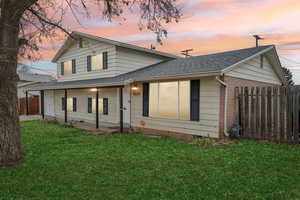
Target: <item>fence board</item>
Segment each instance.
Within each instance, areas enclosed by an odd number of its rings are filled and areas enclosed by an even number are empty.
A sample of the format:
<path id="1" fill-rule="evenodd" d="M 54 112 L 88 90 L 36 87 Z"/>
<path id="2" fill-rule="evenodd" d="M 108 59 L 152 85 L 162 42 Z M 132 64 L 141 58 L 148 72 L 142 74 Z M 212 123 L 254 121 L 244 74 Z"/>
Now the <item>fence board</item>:
<path id="1" fill-rule="evenodd" d="M 261 90 L 261 132 L 260 139 L 265 139 L 266 131 L 266 122 L 265 124 L 266 120 L 266 102 L 265 89 L 264 86 Z"/>
<path id="2" fill-rule="evenodd" d="M 292 140 L 292 126 L 293 104 L 293 88 L 291 87 L 287 87 L 286 92 L 286 96 L 287 102 L 286 107 L 287 105 L 286 115 L 287 119 L 286 123 L 287 128 L 286 129 L 286 138 L 287 142 L 291 142 Z"/>
<path id="3" fill-rule="evenodd" d="M 242 87 L 238 89 L 236 87 L 236 106 L 235 110 L 239 112 L 236 118 L 241 126 L 242 133 L 241 137 L 249 139 L 263 139 L 272 140 L 280 142 L 299 144 L 300 140 L 299 135 L 300 127 L 299 123 L 300 113 L 299 111 L 300 107 L 300 90 L 295 87 L 285 87 L 281 86 L 279 87 L 249 87 Z"/>
<path id="4" fill-rule="evenodd" d="M 273 133 L 272 135 L 274 140 L 278 140 L 277 136 L 279 132 L 278 129 L 278 122 L 279 124 L 278 119 L 278 89 L 279 88 L 275 87 L 273 89 Z"/>
<path id="5" fill-rule="evenodd" d="M 267 126 L 266 135 L 266 139 L 271 140 L 272 138 L 272 127 L 271 129 L 272 123 L 272 115 L 271 117 L 272 113 L 272 91 L 271 87 L 268 87 L 267 90 L 267 107 L 266 105 L 267 110 L 266 115 L 267 113 Z"/>
<path id="6" fill-rule="evenodd" d="M 260 87 L 256 87 L 256 129 L 255 138 L 258 139 L 260 138 L 261 132 L 261 120 L 260 120 L 261 115 L 260 98 L 261 100 L 260 95 Z"/>
<path id="7" fill-rule="evenodd" d="M 299 102 L 299 90 L 297 89 L 294 94 L 294 102 L 293 102 L 294 107 L 293 114 L 294 112 L 293 126 L 294 124 L 293 136 L 294 142 L 295 144 L 299 144 L 299 107 L 300 109 Z"/>
<path id="8" fill-rule="evenodd" d="M 255 135 L 254 136 L 255 132 L 255 109 L 256 111 L 255 106 L 255 102 L 254 98 L 255 100 L 254 94 L 255 96 L 254 92 L 255 92 L 253 87 L 252 86 L 251 91 L 250 96 L 251 94 L 250 103 L 250 110 L 251 108 L 250 115 L 250 136 L 252 139 Z"/>
<path id="9" fill-rule="evenodd" d="M 284 113 L 285 111 L 284 110 L 285 106 L 284 101 L 285 89 L 286 88 L 282 87 L 280 89 L 280 107 L 279 105 L 280 109 L 280 136 L 279 141 L 284 141 L 285 137 L 284 138 L 285 133 L 284 135 L 285 127 L 285 122 L 284 124 L 285 120 Z"/>

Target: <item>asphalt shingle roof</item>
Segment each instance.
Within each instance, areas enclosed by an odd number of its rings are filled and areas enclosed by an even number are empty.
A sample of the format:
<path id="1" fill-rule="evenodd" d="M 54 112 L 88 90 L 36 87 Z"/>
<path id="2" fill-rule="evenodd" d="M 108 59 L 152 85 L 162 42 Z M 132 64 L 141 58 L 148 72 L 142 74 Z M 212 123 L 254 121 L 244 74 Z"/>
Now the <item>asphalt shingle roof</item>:
<path id="1" fill-rule="evenodd" d="M 178 75 L 188 75 L 198 73 L 220 72 L 224 69 L 233 65 L 245 59 L 258 53 L 274 46 L 269 45 L 267 46 L 262 46 L 258 47 L 224 52 L 218 53 L 199 56 L 195 56 L 187 58 L 180 58 L 168 61 L 166 61 L 156 64 L 131 72 L 114 77 L 108 78 L 103 78 L 77 81 L 57 82 L 42 83 L 38 86 L 32 88 L 34 89 L 48 89 L 71 88 L 90 87 L 116 85 L 123 85 L 124 81 L 131 80 L 149 80 L 152 78 L 166 77 Z"/>
<path id="2" fill-rule="evenodd" d="M 166 76 L 181 75 L 197 73 L 218 72 L 230 66 L 243 60 L 268 48 L 273 46 L 262 46 L 257 48 L 252 48 L 237 50 L 218 53 L 206 55 L 190 57 L 188 58 L 181 58 L 157 64 L 132 72 L 131 72 L 126 75 L 133 78 L 150 77 L 155 77 Z"/>

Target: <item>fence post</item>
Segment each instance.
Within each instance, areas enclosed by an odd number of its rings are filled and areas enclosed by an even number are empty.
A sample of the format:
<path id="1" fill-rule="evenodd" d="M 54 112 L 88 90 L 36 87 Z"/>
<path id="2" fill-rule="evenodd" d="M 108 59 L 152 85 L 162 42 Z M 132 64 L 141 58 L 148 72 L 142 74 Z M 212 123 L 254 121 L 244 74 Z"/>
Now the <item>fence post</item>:
<path id="1" fill-rule="evenodd" d="M 299 107 L 300 109 L 299 102 L 299 91 L 296 87 L 293 95 L 294 99 L 293 106 L 294 104 L 293 113 L 293 136 L 294 142 L 295 144 L 299 144 Z"/>
<path id="2" fill-rule="evenodd" d="M 280 89 L 280 102 L 279 106 L 280 110 L 280 134 L 279 141 L 283 141 L 285 138 L 284 139 L 285 132 L 284 134 L 285 128 L 285 119 L 284 115 L 285 109 L 284 111 L 285 107 L 284 97 L 285 93 L 285 89 L 286 88 L 282 87 Z"/>
<path id="3" fill-rule="evenodd" d="M 244 106 L 245 110 L 245 137 L 247 137 L 248 139 L 249 135 L 249 92 L 248 87 L 245 87 L 245 102 Z"/>

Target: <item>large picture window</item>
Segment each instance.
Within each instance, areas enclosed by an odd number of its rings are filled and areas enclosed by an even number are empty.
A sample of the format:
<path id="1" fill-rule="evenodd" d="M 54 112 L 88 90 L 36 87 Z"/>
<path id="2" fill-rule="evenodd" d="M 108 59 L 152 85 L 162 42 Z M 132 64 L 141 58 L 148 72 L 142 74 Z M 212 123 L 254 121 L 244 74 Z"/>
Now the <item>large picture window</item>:
<path id="1" fill-rule="evenodd" d="M 190 116 L 190 81 L 175 81 L 171 82 L 150 83 L 149 92 L 149 117 L 157 117 L 175 119 L 180 119 L 189 120 Z"/>

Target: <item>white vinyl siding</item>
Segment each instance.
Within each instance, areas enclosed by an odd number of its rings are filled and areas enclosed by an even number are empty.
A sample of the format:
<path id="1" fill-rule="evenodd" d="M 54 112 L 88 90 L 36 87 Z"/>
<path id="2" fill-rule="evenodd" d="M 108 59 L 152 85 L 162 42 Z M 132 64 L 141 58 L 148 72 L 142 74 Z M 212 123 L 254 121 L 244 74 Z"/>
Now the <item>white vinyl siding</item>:
<path id="1" fill-rule="evenodd" d="M 260 56 L 258 56 L 237 66 L 231 71 L 225 74 L 225 75 L 235 77 L 237 78 L 250 80 L 268 83 L 277 84 L 281 84 L 281 82 L 278 76 L 273 69 L 273 68 L 270 63 L 266 56 L 264 56 L 263 63 L 263 67 L 261 67 Z"/>
<path id="2" fill-rule="evenodd" d="M 141 52 L 133 50 L 120 47 L 117 47 L 116 64 L 119 70 L 119 74 L 128 72 L 136 70 L 150 65 L 155 64 L 167 59 L 169 59 L 161 56 L 155 55 L 148 53 Z"/>
<path id="3" fill-rule="evenodd" d="M 66 51 L 57 61 L 57 71 L 60 76 L 58 77 L 58 81 L 67 81 L 82 80 L 100 78 L 111 77 L 115 76 L 138 69 L 154 64 L 158 63 L 169 58 L 161 56 L 129 49 L 120 47 L 117 47 L 113 45 L 88 39 L 83 39 L 83 48 L 79 48 L 77 43 L 70 46 Z M 70 68 L 71 72 L 61 76 L 61 62 L 71 61 L 72 59 L 76 59 L 76 74 L 72 74 L 72 67 Z M 103 53 L 107 52 L 107 69 L 103 69 Z M 87 56 L 92 56 L 91 65 L 91 71 L 87 71 Z"/>
<path id="4" fill-rule="evenodd" d="M 192 121 L 176 119 L 170 119 L 155 117 L 143 117 L 142 114 L 142 84 L 139 84 L 138 87 L 141 92 L 137 95 L 132 95 L 132 103 L 131 107 L 132 113 L 132 126 L 135 127 L 154 129 L 166 131 L 171 131 L 175 132 L 191 134 L 196 135 L 214 137 L 219 137 L 219 119 L 220 97 L 220 88 L 214 77 L 208 77 L 204 78 L 200 78 L 200 121 Z M 146 123 L 143 127 L 141 124 L 141 119 Z"/>
<path id="5" fill-rule="evenodd" d="M 70 99 L 67 106 L 68 108 L 68 120 L 82 121 L 90 123 L 95 124 L 96 117 L 95 112 L 95 106 L 96 92 L 92 91 L 89 89 L 76 89 L 72 90 L 68 90 L 68 100 Z M 102 107 L 101 102 L 102 100 L 99 101 L 99 119 L 100 123 L 102 122 L 115 123 L 119 123 L 119 103 L 118 88 L 103 88 L 99 90 L 99 99 L 107 98 L 109 99 L 108 110 L 109 110 L 108 115 L 104 115 L 102 111 Z M 61 108 L 61 98 L 64 97 L 64 90 L 54 90 L 54 105 L 55 117 L 60 119 L 64 119 L 64 112 Z M 93 103 L 93 113 L 88 113 L 88 97 L 92 97 L 94 102 Z M 73 97 L 76 97 L 77 101 L 77 112 L 72 112 L 72 106 L 71 102 Z"/>
<path id="6" fill-rule="evenodd" d="M 65 81 L 82 80 L 100 78 L 110 77 L 118 75 L 119 71 L 116 65 L 116 47 L 110 44 L 102 43 L 97 41 L 85 39 L 83 41 L 83 48 L 78 48 L 78 44 L 74 44 L 58 59 L 57 64 L 57 71 L 60 76 L 61 72 L 61 62 L 70 61 L 73 59 L 76 59 L 76 74 L 63 75 L 58 77 L 58 81 Z M 97 60 L 95 67 L 95 71 L 87 72 L 87 56 L 95 56 L 96 54 L 99 59 L 99 63 Z M 108 69 L 106 70 L 102 69 L 102 53 L 107 51 L 108 65 Z"/>

